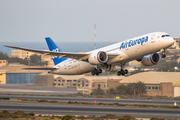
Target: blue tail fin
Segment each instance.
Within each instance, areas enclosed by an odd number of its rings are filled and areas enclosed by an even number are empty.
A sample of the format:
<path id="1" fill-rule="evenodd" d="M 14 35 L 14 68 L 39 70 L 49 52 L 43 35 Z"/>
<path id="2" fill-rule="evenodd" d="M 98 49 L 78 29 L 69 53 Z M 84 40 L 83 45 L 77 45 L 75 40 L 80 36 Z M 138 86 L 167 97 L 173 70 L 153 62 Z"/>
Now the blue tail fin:
<path id="1" fill-rule="evenodd" d="M 59 52 L 60 52 L 60 49 L 58 47 L 53 41 L 50 37 L 47 37 L 45 38 L 50 51 Z M 52 56 L 52 58 L 54 62 L 55 65 L 57 65 L 57 64 L 62 62 L 68 59 L 64 57 L 62 57 L 60 58 L 56 56 Z"/>

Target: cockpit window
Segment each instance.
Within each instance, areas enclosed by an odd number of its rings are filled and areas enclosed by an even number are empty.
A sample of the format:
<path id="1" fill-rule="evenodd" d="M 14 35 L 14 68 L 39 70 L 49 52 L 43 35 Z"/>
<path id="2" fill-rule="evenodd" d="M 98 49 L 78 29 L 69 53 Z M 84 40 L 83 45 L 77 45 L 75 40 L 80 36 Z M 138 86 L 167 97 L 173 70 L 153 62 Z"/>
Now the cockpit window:
<path id="1" fill-rule="evenodd" d="M 162 35 L 161 37 L 163 38 L 164 37 L 169 37 L 171 35 Z"/>

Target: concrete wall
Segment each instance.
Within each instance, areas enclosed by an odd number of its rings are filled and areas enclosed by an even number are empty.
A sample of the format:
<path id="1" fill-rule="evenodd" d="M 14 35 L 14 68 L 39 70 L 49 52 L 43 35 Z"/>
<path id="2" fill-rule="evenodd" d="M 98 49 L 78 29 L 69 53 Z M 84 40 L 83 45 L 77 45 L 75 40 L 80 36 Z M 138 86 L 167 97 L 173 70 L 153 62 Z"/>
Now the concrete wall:
<path id="1" fill-rule="evenodd" d="M 119 81 L 121 80 L 109 80 L 108 79 L 107 84 L 108 89 L 113 88 L 115 89 L 118 85 L 119 87 Z"/>
<path id="2" fill-rule="evenodd" d="M 180 87 L 174 87 L 174 97 L 179 97 L 180 95 Z"/>
<path id="3" fill-rule="evenodd" d="M 77 84 L 77 79 L 66 79 L 59 77 L 58 77 L 54 79 L 54 85 L 55 87 L 68 88 L 68 87 L 71 88 L 76 88 Z"/>
<path id="4" fill-rule="evenodd" d="M 144 95 L 153 96 L 161 96 L 161 91 L 160 90 L 150 91 L 147 90 L 147 93 Z"/>
<path id="5" fill-rule="evenodd" d="M 119 80 L 112 80 L 106 79 L 92 80 L 88 80 L 84 78 L 81 79 L 77 81 L 79 81 L 78 84 L 77 88 L 78 92 L 85 94 L 89 94 L 91 93 L 93 89 L 97 89 L 99 87 L 105 91 L 109 89 L 110 88 L 117 88 L 115 87 L 119 85 Z M 83 84 L 85 85 L 82 85 Z"/>
<path id="6" fill-rule="evenodd" d="M 97 89 L 99 86 L 101 89 L 105 89 L 106 91 L 107 87 L 107 80 L 103 80 L 99 81 L 93 81 L 92 86 L 91 90 L 92 89 Z"/>
<path id="7" fill-rule="evenodd" d="M 172 82 L 163 82 L 158 85 L 156 85 L 146 84 L 147 88 L 147 93 L 144 95 L 153 96 L 163 96 L 174 97 L 174 87 L 172 86 Z M 151 87 L 151 89 L 148 88 Z M 158 87 L 157 88 L 157 89 L 154 88 Z"/>
<path id="8" fill-rule="evenodd" d="M 161 96 L 165 96 L 172 97 L 174 96 L 174 89 L 172 85 L 172 82 L 163 82 L 165 83 L 160 83 L 160 86 Z"/>
<path id="9" fill-rule="evenodd" d="M 34 83 L 35 85 L 46 86 L 53 86 L 54 84 L 54 79 L 53 75 L 37 75 L 36 74 Z"/>
<path id="10" fill-rule="evenodd" d="M 6 84 L 6 71 L 0 71 L 0 84 Z"/>

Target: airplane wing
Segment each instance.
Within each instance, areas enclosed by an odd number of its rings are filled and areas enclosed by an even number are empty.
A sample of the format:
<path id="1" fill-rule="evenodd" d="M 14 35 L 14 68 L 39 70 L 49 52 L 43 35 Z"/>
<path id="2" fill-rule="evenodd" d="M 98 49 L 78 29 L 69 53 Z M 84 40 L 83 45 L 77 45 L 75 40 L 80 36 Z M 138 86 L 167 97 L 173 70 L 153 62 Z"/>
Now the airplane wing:
<path id="1" fill-rule="evenodd" d="M 56 70 L 59 68 L 49 68 L 45 67 L 47 68 L 24 68 L 22 69 L 31 70 L 53 70 L 51 71 Z"/>
<path id="2" fill-rule="evenodd" d="M 85 61 L 88 59 L 91 54 L 92 53 L 80 53 L 66 52 L 60 52 L 48 51 L 42 50 L 32 49 L 20 47 L 11 46 L 3 45 L 6 47 L 17 49 L 23 50 L 25 51 L 34 52 L 45 55 L 58 56 L 59 58 L 64 57 L 69 58 Z M 117 56 L 117 54 L 115 53 L 107 53 L 109 59 L 110 59 Z"/>

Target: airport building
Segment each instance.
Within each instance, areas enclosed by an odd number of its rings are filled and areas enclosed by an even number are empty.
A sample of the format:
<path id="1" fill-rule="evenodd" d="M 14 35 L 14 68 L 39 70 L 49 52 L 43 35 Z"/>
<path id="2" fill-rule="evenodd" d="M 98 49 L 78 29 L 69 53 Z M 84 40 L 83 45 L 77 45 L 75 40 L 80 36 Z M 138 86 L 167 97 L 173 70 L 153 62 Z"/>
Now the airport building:
<path id="1" fill-rule="evenodd" d="M 22 50 L 12 50 L 11 53 L 12 58 L 13 57 L 17 57 L 22 59 L 26 58 L 30 58 L 30 56 L 35 54 L 40 55 L 41 55 L 42 62 L 43 61 L 47 61 L 48 63 L 47 67 L 53 67 L 54 65 L 53 61 L 51 57 L 52 56 L 39 54 L 32 52 L 30 52 Z"/>
<path id="2" fill-rule="evenodd" d="M 93 89 L 95 89 L 99 87 L 104 90 L 106 90 L 110 88 L 115 88 L 118 84 L 119 86 L 119 81 L 123 80 L 122 79 L 122 77 L 116 76 L 95 76 L 77 75 L 73 75 L 69 76 L 63 75 L 52 75 L 40 74 L 36 76 L 35 77 L 35 85 L 53 86 L 55 87 L 68 88 L 77 88 L 77 91 L 84 94 L 89 94 L 91 93 Z"/>
<path id="3" fill-rule="evenodd" d="M 135 74 L 131 76 L 127 77 L 125 77 L 121 82 L 120 80 L 120 84 L 125 84 L 141 81 L 145 83 L 146 84 L 146 88 L 147 92 L 146 95 L 153 96 L 161 96 L 176 97 L 180 96 L 180 77 L 179 72 L 143 72 L 141 73 Z"/>
<path id="4" fill-rule="evenodd" d="M 20 66 L 16 65 L 12 65 L 12 64 L 9 66 L 4 66 L 0 67 L 0 84 L 27 84 L 29 82 L 32 84 L 34 84 L 34 76 L 39 74 L 43 72 L 44 72 L 46 71 L 35 70 L 37 71 L 29 70 L 23 70 L 23 68 L 27 68 L 29 66 L 19 65 Z M 35 66 L 30 66 L 31 68 Z M 29 80 L 31 81 L 28 81 Z"/>
<path id="5" fill-rule="evenodd" d="M 34 52 L 30 52 L 22 50 L 12 50 L 11 53 L 12 58 L 13 57 L 17 57 L 22 59 L 26 58 L 30 58 L 31 55 L 36 54 Z"/>
<path id="6" fill-rule="evenodd" d="M 8 64 L 7 60 L 0 60 L 0 67 L 5 66 L 9 65 Z"/>
<path id="7" fill-rule="evenodd" d="M 135 83 L 140 81 L 145 83 L 147 92 L 145 95 L 154 96 L 161 96 L 176 97 L 180 96 L 180 77 L 179 72 L 144 72 L 136 74 L 128 77 L 118 76 L 96 76 L 76 75 L 69 76 L 61 75 L 50 75 L 42 74 L 35 76 L 35 85 L 39 85 L 50 86 L 67 88 L 69 87 L 73 88 L 77 88 L 77 91 L 84 94 L 89 94 L 91 93 L 93 89 L 97 89 L 99 87 L 104 90 L 106 91 L 107 89 L 114 88 L 122 84 L 126 85 L 130 83 Z"/>

